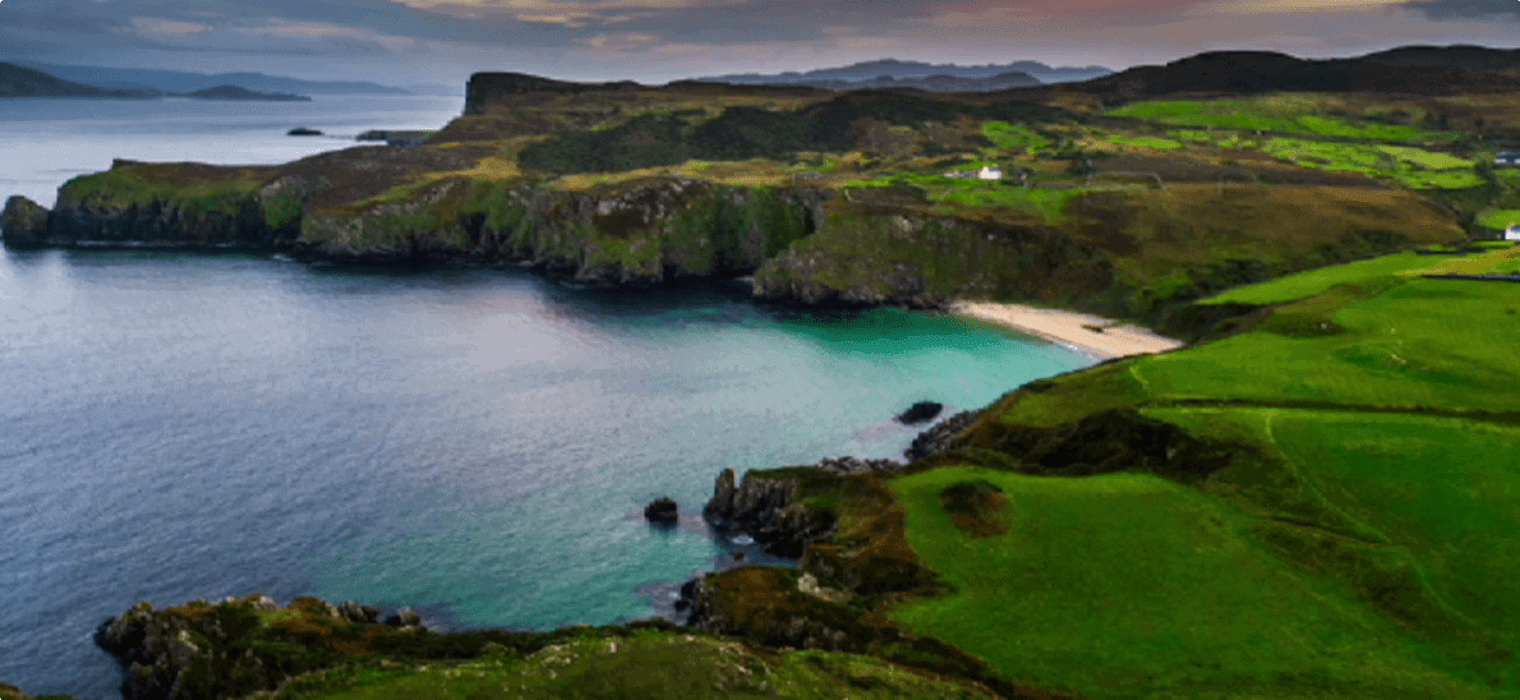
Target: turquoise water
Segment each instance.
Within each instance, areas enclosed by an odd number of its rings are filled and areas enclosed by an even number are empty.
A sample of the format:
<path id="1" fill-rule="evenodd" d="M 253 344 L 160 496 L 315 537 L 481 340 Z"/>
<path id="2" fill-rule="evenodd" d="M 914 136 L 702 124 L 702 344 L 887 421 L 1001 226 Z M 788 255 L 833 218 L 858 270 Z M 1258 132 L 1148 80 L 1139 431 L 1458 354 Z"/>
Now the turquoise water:
<path id="1" fill-rule="evenodd" d="M 372 272 L 306 266 L 258 256 L 92 251 L 11 252 L 0 260 L 0 612 L 0 679 L 33 692 L 115 698 L 121 671 L 88 641 L 99 622 L 144 598 L 162 604 L 263 592 L 283 602 L 297 594 L 421 609 L 435 626 L 537 628 L 627 620 L 659 613 L 680 580 L 723 564 L 733 546 L 714 538 L 697 516 L 718 472 L 803 464 L 829 456 L 898 457 L 915 433 L 890 419 L 916 400 L 931 399 L 955 409 L 979 407 L 1025 381 L 1090 364 L 1081 354 L 954 318 L 901 311 L 810 313 L 755 306 L 738 286 L 628 292 L 574 289 L 519 271 L 455 270 Z M 673 531 L 652 530 L 639 517 L 643 504 L 663 494 L 679 500 L 686 520 Z"/>

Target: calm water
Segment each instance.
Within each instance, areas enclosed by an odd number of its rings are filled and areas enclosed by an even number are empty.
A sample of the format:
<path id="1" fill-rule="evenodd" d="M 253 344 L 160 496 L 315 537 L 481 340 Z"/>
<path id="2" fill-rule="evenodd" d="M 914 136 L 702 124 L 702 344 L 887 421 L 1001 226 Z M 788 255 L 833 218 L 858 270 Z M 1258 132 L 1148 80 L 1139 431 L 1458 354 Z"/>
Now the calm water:
<path id="1" fill-rule="evenodd" d="M 319 152 L 358 145 L 353 136 L 370 129 L 438 129 L 463 110 L 463 97 L 318 95 L 310 102 L 238 102 L 183 99 L 132 100 L 0 98 L 0 205 L 9 195 L 22 194 L 50 208 L 55 203 L 57 187 L 73 176 L 109 169 L 113 157 L 149 161 L 194 161 L 221 164 L 278 164 Z M 317 137 L 290 137 L 285 134 L 298 125 L 320 130 L 326 135 Z"/>
<path id="2" fill-rule="evenodd" d="M 829 455 L 898 456 L 914 434 L 889 419 L 914 401 L 929 398 L 960 408 L 981 406 L 1023 382 L 1091 363 L 1081 354 L 952 318 L 897 311 L 817 314 L 756 307 L 739 290 L 705 289 L 629 293 L 573 289 L 517 271 L 437 270 L 420 273 L 379 273 L 312 267 L 256 256 L 46 251 L 0 256 L 0 640 L 0 678 L 33 692 L 115 697 L 119 671 L 89 640 L 96 624 L 143 598 L 162 604 L 263 592 L 283 601 L 299 594 L 421 608 L 440 625 L 545 628 L 581 622 L 599 624 L 655 614 L 674 583 L 721 563 L 732 546 L 714 540 L 696 516 L 718 471 L 808 463 Z M 641 506 L 667 493 L 681 502 L 688 521 L 673 532 L 653 531 L 640 520 Z"/>

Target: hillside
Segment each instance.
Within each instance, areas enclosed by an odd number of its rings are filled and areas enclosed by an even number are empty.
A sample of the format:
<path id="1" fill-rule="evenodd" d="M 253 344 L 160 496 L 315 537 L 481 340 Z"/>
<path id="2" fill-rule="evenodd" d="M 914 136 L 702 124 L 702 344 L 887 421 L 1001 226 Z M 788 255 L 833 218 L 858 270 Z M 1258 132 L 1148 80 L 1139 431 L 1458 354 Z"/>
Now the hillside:
<path id="1" fill-rule="evenodd" d="M 8 63 L 0 63 L 0 97 L 84 97 L 141 98 L 158 96 L 154 92 L 143 90 L 113 90 L 63 80 L 43 72 Z"/>
<path id="2" fill-rule="evenodd" d="M 910 465 L 836 463 L 719 474 L 706 514 L 717 528 L 801 558 L 796 569 L 741 567 L 693 581 L 681 601 L 699 635 L 664 629 L 561 631 L 557 640 L 440 635 L 403 643 L 390 631 L 288 613 L 259 616 L 230 601 L 216 611 L 248 623 L 216 629 L 254 635 L 226 647 L 194 641 L 217 664 L 314 670 L 280 697 L 487 697 L 503 686 L 538 692 L 560 677 L 592 679 L 688 665 L 696 693 L 764 693 L 756 669 L 868 698 L 951 692 L 902 684 L 945 680 L 968 694 L 1101 700 L 1312 698 L 1520 698 L 1520 598 L 1509 583 L 1520 573 L 1520 378 L 1511 351 L 1520 341 L 1520 254 L 1493 228 L 1520 214 L 1520 170 L 1494 165 L 1495 153 L 1520 140 L 1520 99 L 1502 74 L 1443 64 L 1402 67 L 1361 59 L 1310 61 L 1265 52 L 1215 52 L 1076 84 L 977 95 L 686 82 L 580 84 L 504 72 L 473 75 L 466 112 L 415 148 L 363 146 L 263 168 L 125 162 L 65 184 L 53 212 L 13 197 L 3 219 L 6 246 L 130 243 L 279 250 L 302 260 L 397 264 L 522 265 L 587 284 L 632 287 L 750 275 L 757 301 L 804 306 L 902 306 L 942 310 L 956 300 L 1014 302 L 1078 310 L 1138 322 L 1189 342 L 1176 352 L 1118 359 L 1025 386 L 924 436 Z M 163 615 L 168 625 L 213 614 L 202 605 Z M 710 634 L 738 635 L 748 647 L 724 651 Z M 659 651 L 686 643 L 690 659 Z"/>

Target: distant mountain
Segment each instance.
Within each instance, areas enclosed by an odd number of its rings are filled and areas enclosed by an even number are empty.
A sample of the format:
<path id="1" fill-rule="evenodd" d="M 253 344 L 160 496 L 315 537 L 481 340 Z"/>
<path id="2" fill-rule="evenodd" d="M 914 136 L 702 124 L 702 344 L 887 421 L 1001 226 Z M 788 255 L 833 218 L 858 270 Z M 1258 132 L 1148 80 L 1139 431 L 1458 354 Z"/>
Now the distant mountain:
<path id="1" fill-rule="evenodd" d="M 795 83 L 800 84 L 823 80 L 863 81 L 888 76 L 894 79 L 922 79 L 934 76 L 944 76 L 969 79 L 986 79 L 1009 73 L 1023 73 L 1043 83 L 1076 82 L 1112 74 L 1112 70 L 1099 66 L 1057 68 L 1035 61 L 1020 61 L 1003 65 L 995 64 L 964 66 L 892 59 L 881 59 L 843 67 L 818 69 L 805 72 L 787 72 L 776 74 L 748 73 L 696 78 L 700 81 L 752 84 L 757 83 Z"/>
<path id="2" fill-rule="evenodd" d="M 918 78 L 894 78 L 888 74 L 865 80 L 823 79 L 816 78 L 787 81 L 778 84 L 793 86 L 803 86 L 833 90 L 885 89 L 909 88 L 933 92 L 981 92 L 1002 90 L 1011 88 L 1037 86 L 1043 83 L 1025 73 L 1014 71 L 987 77 L 961 77 L 941 74 Z M 753 84 L 772 84 L 768 83 L 748 83 Z"/>
<path id="3" fill-rule="evenodd" d="M 367 82 L 337 81 L 314 81 L 249 72 L 210 74 L 167 70 L 63 65 L 18 61 L 22 65 L 46 72 L 63 79 L 107 88 L 156 90 L 169 93 L 186 93 L 226 85 L 230 85 L 258 92 L 271 93 L 320 94 L 386 94 L 401 95 L 412 94 L 406 90 Z"/>
<path id="4" fill-rule="evenodd" d="M 1460 68 L 1461 58 L 1446 61 L 1424 60 L 1419 65 L 1395 66 L 1369 57 L 1311 60 L 1268 51 L 1217 51 L 1198 54 L 1160 66 L 1141 66 L 1072 86 L 1075 90 L 1101 96 L 1106 100 L 1128 100 L 1177 93 L 1242 93 L 1284 91 L 1330 92 L 1370 92 L 1440 96 L 1475 93 L 1520 92 L 1520 78 L 1502 73 Z"/>
<path id="5" fill-rule="evenodd" d="M 1365 55 L 1362 60 L 1398 67 L 1426 67 L 1457 68 L 1480 71 L 1502 71 L 1520 68 L 1520 49 L 1495 49 L 1472 45 L 1455 45 L 1442 47 L 1422 45 L 1397 48 Z"/>
<path id="6" fill-rule="evenodd" d="M 0 63 L 0 97 L 98 97 L 121 98 L 150 98 L 160 96 L 156 91 L 146 90 L 108 89 L 64 80 L 40 71 L 7 63 Z"/>
<path id="7" fill-rule="evenodd" d="M 311 101 L 311 97 L 284 93 L 265 93 L 248 90 L 244 88 L 232 85 L 223 85 L 187 93 L 182 96 L 199 99 L 226 100 L 294 101 Z"/>

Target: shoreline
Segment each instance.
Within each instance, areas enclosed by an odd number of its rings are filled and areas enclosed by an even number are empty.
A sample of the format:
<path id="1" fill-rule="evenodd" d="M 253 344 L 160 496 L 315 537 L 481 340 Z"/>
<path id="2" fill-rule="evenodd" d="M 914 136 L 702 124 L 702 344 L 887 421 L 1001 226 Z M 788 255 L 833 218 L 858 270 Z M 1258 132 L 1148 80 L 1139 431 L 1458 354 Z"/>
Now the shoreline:
<path id="1" fill-rule="evenodd" d="M 951 305 L 948 312 L 955 315 L 988 322 L 1072 348 L 1099 361 L 1134 355 L 1163 353 L 1181 347 L 1185 343 L 1131 324 L 1120 324 L 1114 320 L 1075 312 L 1041 308 L 1009 303 L 957 301 Z M 1101 327 L 1102 331 L 1095 331 L 1087 326 Z"/>

